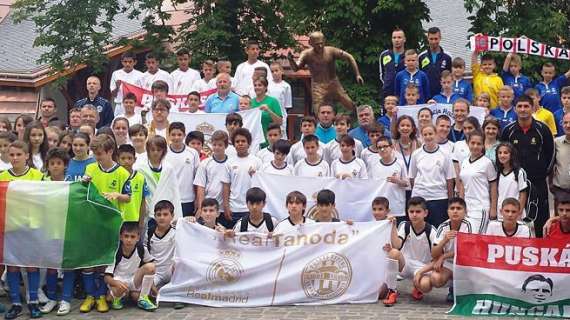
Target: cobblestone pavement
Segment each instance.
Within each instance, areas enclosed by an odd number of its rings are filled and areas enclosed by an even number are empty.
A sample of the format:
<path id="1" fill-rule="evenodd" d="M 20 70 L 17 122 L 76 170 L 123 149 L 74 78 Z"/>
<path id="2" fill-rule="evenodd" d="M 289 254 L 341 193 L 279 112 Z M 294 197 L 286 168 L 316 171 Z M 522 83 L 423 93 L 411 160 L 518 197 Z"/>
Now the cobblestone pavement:
<path id="1" fill-rule="evenodd" d="M 300 319 L 312 320 L 353 319 L 357 320 L 376 319 L 403 319 L 407 320 L 436 319 L 478 319 L 474 317 L 465 318 L 445 314 L 451 305 L 445 302 L 447 289 L 438 289 L 426 295 L 423 301 L 419 302 L 412 300 L 410 295 L 411 291 L 409 281 L 402 281 L 398 283 L 401 293 L 397 305 L 393 307 L 385 307 L 382 303 L 350 305 L 314 306 L 291 306 L 248 308 L 216 308 L 196 306 L 188 306 L 184 309 L 174 310 L 172 304 L 162 304 L 158 310 L 151 313 L 140 310 L 130 305 L 119 311 L 112 310 L 104 314 L 93 311 L 87 314 L 79 313 L 79 301 L 74 300 L 72 313 L 65 317 L 57 317 L 54 313 L 43 317 L 49 319 L 106 319 L 136 320 L 151 319 L 169 320 L 188 319 L 196 320 L 217 319 L 282 319 L 293 320 Z M 27 312 L 19 320 L 28 318 Z M 480 319 L 498 319 L 491 317 L 483 317 Z M 0 300 L 6 304 L 6 297 Z"/>

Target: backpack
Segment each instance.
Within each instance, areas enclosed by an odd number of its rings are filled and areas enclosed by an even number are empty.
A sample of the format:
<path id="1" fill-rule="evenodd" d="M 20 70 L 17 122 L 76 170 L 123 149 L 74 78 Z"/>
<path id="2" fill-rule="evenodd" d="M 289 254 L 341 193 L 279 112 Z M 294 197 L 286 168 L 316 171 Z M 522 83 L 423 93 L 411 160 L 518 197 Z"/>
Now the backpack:
<path id="1" fill-rule="evenodd" d="M 526 172 L 523 172 L 523 176 L 527 185 L 526 194 L 527 192 L 527 198 L 526 203 L 521 203 L 521 206 L 526 210 L 526 216 L 523 220 L 529 227 L 533 224 L 537 217 L 538 213 L 538 195 L 535 188 L 532 183 L 528 178 Z M 517 183 L 519 179 L 519 175 L 521 168 L 513 169 L 514 178 Z M 498 172 L 498 179 L 500 179 L 502 175 L 501 172 Z"/>
<path id="2" fill-rule="evenodd" d="M 273 221 L 272 220 L 272 216 L 268 213 L 263 213 L 263 219 L 269 232 L 272 232 L 274 229 Z M 240 232 L 244 232 L 248 231 L 249 218 L 249 214 L 243 217 L 242 216 L 240 227 Z"/>
<path id="3" fill-rule="evenodd" d="M 147 232 L 146 243 L 147 249 L 150 253 L 151 251 L 151 239 L 157 227 L 157 225 L 156 223 L 148 227 Z"/>
<path id="4" fill-rule="evenodd" d="M 135 247 L 138 255 L 140 259 L 139 267 L 143 265 L 144 263 L 144 247 L 141 243 L 137 243 Z M 115 270 L 118 265 L 122 259 L 123 256 L 122 251 L 122 244 L 120 244 L 115 257 Z"/>
<path id="5" fill-rule="evenodd" d="M 428 243 L 429 249 L 431 252 L 432 245 L 430 237 L 433 228 L 431 224 L 427 223 L 424 229 Z M 411 223 L 408 221 L 404 221 L 404 228 L 405 236 L 403 240 L 402 244 L 400 248 L 401 249 L 403 248 L 404 244 L 408 237 L 411 231 Z"/>

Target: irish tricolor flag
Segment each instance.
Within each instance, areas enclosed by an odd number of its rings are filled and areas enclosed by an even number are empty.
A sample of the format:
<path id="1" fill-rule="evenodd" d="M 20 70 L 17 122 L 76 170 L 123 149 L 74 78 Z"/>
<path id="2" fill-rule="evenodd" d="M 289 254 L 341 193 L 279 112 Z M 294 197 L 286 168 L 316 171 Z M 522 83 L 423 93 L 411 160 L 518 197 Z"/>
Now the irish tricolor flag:
<path id="1" fill-rule="evenodd" d="M 101 196 L 93 185 L 79 182 L 55 182 L 16 181 L 12 182 L 0 182 L 0 263 L 5 265 L 71 269 L 112 264 L 119 241 L 119 232 L 122 221 L 120 212 Z"/>
<path id="2" fill-rule="evenodd" d="M 556 241 L 548 239 L 528 239 L 496 237 L 467 234 L 460 234 L 457 238 L 455 258 L 454 280 L 455 304 L 450 312 L 459 315 L 525 316 L 539 317 L 570 318 L 570 241 Z"/>

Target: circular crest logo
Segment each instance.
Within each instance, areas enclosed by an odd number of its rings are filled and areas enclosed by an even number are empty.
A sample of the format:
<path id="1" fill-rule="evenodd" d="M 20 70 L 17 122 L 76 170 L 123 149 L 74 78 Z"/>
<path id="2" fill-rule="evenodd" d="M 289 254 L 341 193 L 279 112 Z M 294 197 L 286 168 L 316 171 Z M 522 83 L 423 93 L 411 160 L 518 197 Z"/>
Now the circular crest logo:
<path id="1" fill-rule="evenodd" d="M 218 253 L 223 257 L 213 261 L 208 268 L 206 277 L 209 282 L 216 283 L 222 283 L 229 284 L 237 282 L 241 277 L 244 271 L 240 263 L 236 259 L 240 258 L 240 253 L 236 251 L 230 250 L 223 250 Z"/>
<path id="2" fill-rule="evenodd" d="M 349 260 L 344 256 L 340 254 L 331 252 L 320 256 L 312 260 L 305 266 L 301 275 L 301 283 L 307 297 L 322 300 L 329 300 L 343 295 L 350 285 L 352 278 L 352 268 Z"/>

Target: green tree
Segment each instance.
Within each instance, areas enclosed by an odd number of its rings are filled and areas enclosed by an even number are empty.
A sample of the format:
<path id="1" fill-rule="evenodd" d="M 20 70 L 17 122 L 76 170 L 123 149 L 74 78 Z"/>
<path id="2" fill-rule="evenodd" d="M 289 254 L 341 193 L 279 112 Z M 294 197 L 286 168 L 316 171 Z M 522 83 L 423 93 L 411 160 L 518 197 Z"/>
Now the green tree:
<path id="1" fill-rule="evenodd" d="M 567 46 L 570 36 L 570 0 L 525 0 L 515 1 L 493 0 L 465 0 L 465 7 L 472 15 L 468 18 L 472 24 L 469 31 L 475 34 L 480 33 L 496 36 L 517 37 L 524 36 L 554 46 Z M 540 80 L 540 66 L 549 59 L 530 55 L 523 57 L 523 72 L 531 76 L 536 80 Z M 566 71 L 570 65 L 568 62 L 558 60 L 553 62 L 559 67 L 558 71 Z M 506 55 L 503 54 L 495 54 L 501 59 Z"/>

